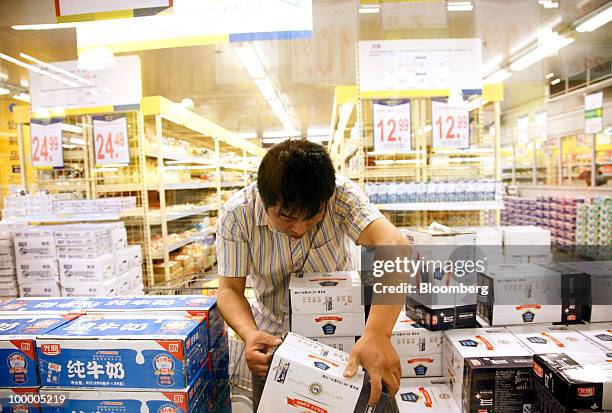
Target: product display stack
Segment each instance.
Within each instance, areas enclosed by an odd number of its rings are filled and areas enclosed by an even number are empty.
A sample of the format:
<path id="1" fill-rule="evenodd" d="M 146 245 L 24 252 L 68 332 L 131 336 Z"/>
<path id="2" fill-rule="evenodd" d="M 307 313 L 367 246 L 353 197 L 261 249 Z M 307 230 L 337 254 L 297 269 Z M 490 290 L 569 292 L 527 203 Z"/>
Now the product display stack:
<path id="1" fill-rule="evenodd" d="M 444 378 L 414 379 L 402 379 L 400 383 L 400 388 L 396 396 L 396 400 L 400 413 L 426 413 L 431 412 L 462 413 L 460 408 L 452 397 L 450 389 L 447 382 Z"/>
<path id="2" fill-rule="evenodd" d="M 292 276 L 289 284 L 291 308 L 291 331 L 302 336 L 311 338 L 346 352 L 350 352 L 355 344 L 356 337 L 361 335 L 365 327 L 365 313 L 362 301 L 362 283 L 358 272 L 353 271 L 345 272 L 317 273 L 308 273 Z"/>
<path id="3" fill-rule="evenodd" d="M 421 377 L 438 377 L 442 376 L 442 331 L 430 331 L 419 325 L 401 312 L 399 317 L 393 329 L 391 341 L 400 359 L 402 373 L 402 377 L 406 378 Z"/>
<path id="4" fill-rule="evenodd" d="M 577 252 L 586 256 L 598 259 L 611 259 L 612 241 L 612 197 L 596 197 L 588 204 L 584 204 L 579 207 L 577 211 L 576 238 L 576 246 Z"/>
<path id="5" fill-rule="evenodd" d="M 18 282 L 16 269 L 14 245 L 11 231 L 15 229 L 14 226 L 4 224 L 0 224 L 0 299 L 5 298 L 13 298 L 19 296 Z"/>

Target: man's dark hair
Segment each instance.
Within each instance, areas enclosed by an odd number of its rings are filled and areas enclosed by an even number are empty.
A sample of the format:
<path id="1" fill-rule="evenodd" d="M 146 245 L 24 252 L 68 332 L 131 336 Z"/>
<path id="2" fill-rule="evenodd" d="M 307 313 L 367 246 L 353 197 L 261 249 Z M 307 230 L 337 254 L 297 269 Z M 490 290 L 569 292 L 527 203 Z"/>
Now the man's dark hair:
<path id="1" fill-rule="evenodd" d="M 331 197 L 335 190 L 335 171 L 332 161 L 325 149 L 320 145 L 304 140 L 288 140 L 271 147 L 264 157 L 258 169 L 257 185 L 259 193 L 266 208 L 278 206 L 281 213 L 291 216 L 307 219 L 314 217 Z"/>

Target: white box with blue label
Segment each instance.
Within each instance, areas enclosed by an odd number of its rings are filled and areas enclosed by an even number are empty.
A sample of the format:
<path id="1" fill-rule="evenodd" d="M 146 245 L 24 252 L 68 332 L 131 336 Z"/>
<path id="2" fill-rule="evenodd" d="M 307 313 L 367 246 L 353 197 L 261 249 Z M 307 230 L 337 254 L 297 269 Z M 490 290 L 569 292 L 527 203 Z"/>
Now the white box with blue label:
<path id="1" fill-rule="evenodd" d="M 36 341 L 37 337 L 53 330 L 69 321 L 72 317 L 64 317 L 57 315 L 10 314 L 4 315 L 0 312 L 0 387 L 30 387 L 39 385 L 36 349 Z"/>
<path id="2" fill-rule="evenodd" d="M 27 284 L 52 281 L 58 282 L 59 276 L 57 261 L 52 259 L 41 259 L 39 260 L 20 260 L 16 266 L 17 268 L 17 278 L 20 284 Z"/>
<path id="3" fill-rule="evenodd" d="M 595 343 L 603 348 L 608 352 L 612 352 L 612 323 L 591 323 L 593 324 L 577 325 L 573 325 L 572 328 Z"/>
<path id="4" fill-rule="evenodd" d="M 358 271 L 344 271 L 346 272 L 312 273 L 306 273 L 300 276 L 292 276 L 289 286 L 291 301 L 291 314 L 350 313 L 363 313 L 364 309 L 361 298 L 362 290 L 362 284 Z"/>
<path id="5" fill-rule="evenodd" d="M 185 389 L 201 371 L 207 360 L 208 341 L 203 318 L 177 315 L 150 315 L 132 313 L 128 314 L 94 314 L 82 316 L 39 338 L 37 342 L 41 386 L 147 389 Z"/>
<path id="6" fill-rule="evenodd" d="M 337 350 L 343 351 L 349 353 L 351 353 L 359 337 L 355 336 L 345 337 L 340 336 L 338 337 L 333 336 L 331 337 L 314 337 L 310 339 L 321 343 L 331 347 Z"/>
<path id="7" fill-rule="evenodd" d="M 536 354 L 567 352 L 600 353 L 605 352 L 604 348 L 594 343 L 587 338 L 568 326 L 557 325 L 553 326 L 539 325 L 527 325 L 523 326 L 510 326 L 506 328 Z"/>
<path id="8" fill-rule="evenodd" d="M 460 413 L 461 411 L 459 406 L 451 396 L 451 392 L 445 380 L 440 378 L 424 379 L 406 378 L 401 380 L 399 390 L 395 397 L 398 407 L 399 413 L 427 413 L 431 412 Z"/>
<path id="9" fill-rule="evenodd" d="M 291 314 L 291 331 L 297 334 L 307 337 L 355 336 L 361 336 L 365 328 L 365 315 L 362 311 L 361 313 L 332 313 L 310 314 Z"/>
<path id="10" fill-rule="evenodd" d="M 39 401 L 39 392 L 38 388 L 0 388 L 0 413 L 40 413 L 42 410 Z"/>
<path id="11" fill-rule="evenodd" d="M 60 278 L 63 286 L 67 286 L 73 283 L 87 283 L 92 282 L 97 283 L 101 283 L 110 278 L 114 277 L 115 271 L 115 257 L 111 254 L 103 254 L 94 259 L 59 259 Z"/>
<path id="12" fill-rule="evenodd" d="M 442 365 L 442 331 L 430 331 L 417 324 L 402 312 L 400 314 L 392 331 L 391 342 L 399 357 L 402 371 L 402 377 L 437 377 L 442 375 L 441 365 Z"/>

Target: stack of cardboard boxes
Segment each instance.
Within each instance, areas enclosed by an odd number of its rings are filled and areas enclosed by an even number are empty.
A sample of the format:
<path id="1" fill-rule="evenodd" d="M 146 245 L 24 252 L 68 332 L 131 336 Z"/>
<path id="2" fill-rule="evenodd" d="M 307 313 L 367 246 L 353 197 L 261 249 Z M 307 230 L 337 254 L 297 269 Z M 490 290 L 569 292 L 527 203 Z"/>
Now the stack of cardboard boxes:
<path id="1" fill-rule="evenodd" d="M 430 331 L 419 325 L 403 313 L 401 313 L 393 329 L 391 341 L 400 359 L 402 373 L 402 377 L 406 378 L 417 377 L 438 377 L 442 375 L 442 331 Z"/>
<path id="2" fill-rule="evenodd" d="M 0 297 L 9 298 L 19 297 L 18 282 L 16 273 L 14 245 L 11 232 L 14 228 L 8 225 L 4 225 L 0 224 Z"/>

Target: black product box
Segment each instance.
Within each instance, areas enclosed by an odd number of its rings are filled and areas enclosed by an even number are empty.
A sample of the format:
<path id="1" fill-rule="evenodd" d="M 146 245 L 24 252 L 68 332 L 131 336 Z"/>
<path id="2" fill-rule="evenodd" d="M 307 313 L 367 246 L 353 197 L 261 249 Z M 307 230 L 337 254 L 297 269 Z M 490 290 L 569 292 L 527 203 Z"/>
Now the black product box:
<path id="1" fill-rule="evenodd" d="M 439 331 L 460 328 L 471 328 L 477 326 L 476 317 L 477 305 L 467 305 L 454 307 L 452 306 L 440 308 L 431 308 L 407 296 L 406 303 L 406 315 L 418 324 L 431 331 Z"/>
<path id="2" fill-rule="evenodd" d="M 539 383 L 538 388 L 544 388 L 546 394 L 537 394 L 537 405 L 547 405 L 551 398 L 555 400 L 550 407 L 542 412 L 571 412 L 575 410 L 598 411 L 609 411 L 612 407 L 612 353 L 606 353 L 602 351 L 602 353 L 555 353 L 534 355 L 533 378 Z"/>
<path id="3" fill-rule="evenodd" d="M 465 360 L 465 369 L 463 381 L 463 413 L 521 413 L 530 411 L 535 399 L 533 391 L 531 370 L 533 365 L 533 359 L 529 357 L 513 356 L 509 357 L 485 357 L 469 358 Z"/>
<path id="4" fill-rule="evenodd" d="M 540 264 L 539 265 L 561 274 L 562 324 L 580 324 L 586 315 L 590 314 L 591 292 L 591 280 L 589 275 L 575 269 L 565 266 L 561 263 Z"/>

